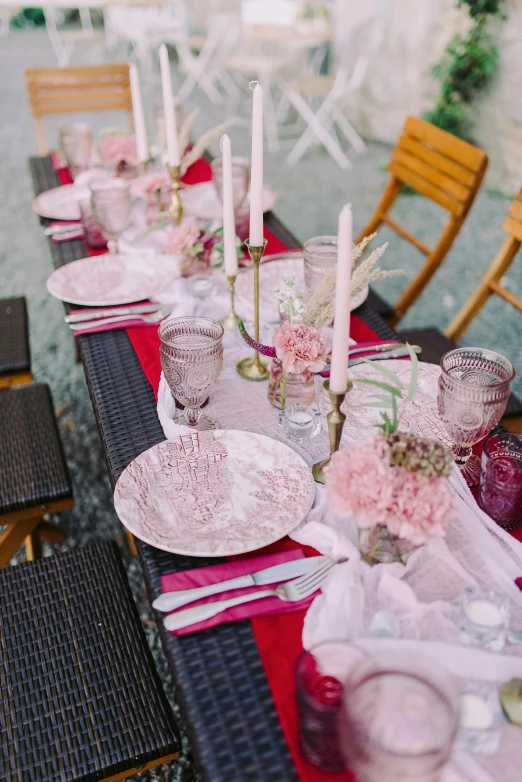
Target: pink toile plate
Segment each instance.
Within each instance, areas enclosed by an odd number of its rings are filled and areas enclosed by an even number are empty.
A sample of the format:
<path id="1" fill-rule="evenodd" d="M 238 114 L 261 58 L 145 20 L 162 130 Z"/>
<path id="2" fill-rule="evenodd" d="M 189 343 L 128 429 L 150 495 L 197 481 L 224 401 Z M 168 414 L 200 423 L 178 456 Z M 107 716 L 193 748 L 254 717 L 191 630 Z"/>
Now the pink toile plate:
<path id="1" fill-rule="evenodd" d="M 116 486 L 114 498 L 115 509 L 124 526 L 139 539 L 162 550 L 190 556 L 224 556 L 244 553 L 258 549 L 282 538 L 298 526 L 312 506 L 315 491 L 312 473 L 306 462 L 287 445 L 260 434 L 233 430 L 195 431 L 158 444 L 140 455 L 122 473 Z"/>

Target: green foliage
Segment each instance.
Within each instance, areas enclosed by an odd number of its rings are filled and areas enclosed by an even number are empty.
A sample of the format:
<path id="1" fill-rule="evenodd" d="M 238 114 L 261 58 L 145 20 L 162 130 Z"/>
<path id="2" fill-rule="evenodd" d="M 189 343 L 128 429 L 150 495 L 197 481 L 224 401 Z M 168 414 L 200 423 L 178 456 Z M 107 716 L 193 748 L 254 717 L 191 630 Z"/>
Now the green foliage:
<path id="1" fill-rule="evenodd" d="M 495 41 L 486 28 L 489 17 L 496 16 L 504 18 L 501 9 L 503 0 L 459 0 L 459 7 L 466 6 L 474 23 L 466 36 L 456 35 L 449 44 L 442 60 L 433 70 L 434 74 L 441 82 L 441 94 L 435 108 L 426 114 L 425 118 L 435 125 L 461 138 L 469 138 L 467 107 L 485 87 L 498 69 L 499 54 Z"/>
<path id="2" fill-rule="evenodd" d="M 12 17 L 10 21 L 10 26 L 15 29 L 21 29 L 25 27 L 31 27 L 45 25 L 45 19 L 43 11 L 41 8 L 25 8 L 17 14 Z"/>

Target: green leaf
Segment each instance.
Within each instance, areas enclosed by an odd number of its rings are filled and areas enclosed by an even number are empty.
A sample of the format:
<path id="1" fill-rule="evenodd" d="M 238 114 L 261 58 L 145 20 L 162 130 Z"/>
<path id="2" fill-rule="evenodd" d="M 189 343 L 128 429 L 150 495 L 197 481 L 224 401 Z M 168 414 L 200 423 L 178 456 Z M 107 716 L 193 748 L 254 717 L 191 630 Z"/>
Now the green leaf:
<path id="1" fill-rule="evenodd" d="M 401 395 L 401 391 L 396 387 L 380 381 L 370 379 L 362 378 L 354 378 L 352 383 L 362 383 L 367 385 L 371 385 L 382 390 L 387 391 L 391 394 L 396 395 Z"/>
<path id="2" fill-rule="evenodd" d="M 394 373 L 390 370 L 385 367 L 378 365 L 381 363 L 378 361 L 372 361 L 366 358 L 362 358 L 361 361 L 374 368 L 383 375 L 397 388 L 403 390 L 403 384 L 400 378 Z"/>
<path id="3" fill-rule="evenodd" d="M 411 361 L 411 372 L 407 398 L 406 401 L 411 402 L 415 395 L 417 390 L 418 376 L 418 359 L 416 354 L 409 343 L 406 344 L 409 354 Z"/>

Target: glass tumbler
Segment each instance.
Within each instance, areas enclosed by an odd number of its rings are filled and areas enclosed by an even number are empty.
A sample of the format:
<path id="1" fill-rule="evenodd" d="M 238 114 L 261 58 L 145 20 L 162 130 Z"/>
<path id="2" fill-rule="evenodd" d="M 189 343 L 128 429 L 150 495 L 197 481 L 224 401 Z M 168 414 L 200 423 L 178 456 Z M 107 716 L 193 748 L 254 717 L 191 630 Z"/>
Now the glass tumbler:
<path id="1" fill-rule="evenodd" d="M 60 146 L 64 155 L 73 180 L 83 171 L 87 170 L 90 166 L 93 142 L 90 125 L 86 122 L 73 122 L 60 125 L 59 132 Z"/>
<path id="2" fill-rule="evenodd" d="M 232 176 L 233 200 L 237 235 L 242 239 L 248 238 L 248 230 L 249 208 L 247 200 L 247 196 L 250 184 L 250 160 L 240 157 L 232 157 Z M 218 157 L 211 162 L 212 174 L 212 180 L 219 199 L 222 201 L 223 193 L 223 176 L 222 159 Z"/>
<path id="3" fill-rule="evenodd" d="M 304 262 L 305 292 L 308 299 L 319 289 L 328 273 L 336 267 L 337 259 L 337 236 L 321 236 L 308 239 L 303 246 Z"/>
<path id="4" fill-rule="evenodd" d="M 412 654 L 381 652 L 377 658 L 363 661 L 344 684 L 343 698 L 344 714 L 340 721 L 340 734 L 348 766 L 360 782 L 438 782 L 444 767 L 450 756 L 457 732 L 459 715 L 458 691 L 449 674 L 431 663 L 424 665 Z"/>
<path id="5" fill-rule="evenodd" d="M 84 240 L 87 246 L 92 249 L 101 249 L 106 247 L 107 243 L 98 223 L 94 216 L 90 197 L 79 201 L 79 205 L 82 224 L 84 232 Z"/>
<path id="6" fill-rule="evenodd" d="M 132 205 L 129 181 L 121 178 L 112 178 L 107 180 L 98 181 L 91 184 L 91 199 L 93 214 L 107 242 L 110 253 L 118 253 L 118 239 L 129 224 Z"/>
<path id="7" fill-rule="evenodd" d="M 167 382 L 174 398 L 184 406 L 185 423 L 190 426 L 202 428 L 212 428 L 215 424 L 210 418 L 202 416 L 201 407 L 209 395 L 210 390 L 219 377 L 223 363 L 223 327 L 215 321 L 203 317 L 187 316 L 164 321 L 159 328 L 161 365 Z"/>
<path id="8" fill-rule="evenodd" d="M 514 530 L 522 525 L 522 436 L 505 432 L 500 433 L 492 433 L 485 441 L 482 454 L 480 484 L 479 503 L 482 509 L 487 513 L 502 527 L 507 530 Z"/>
<path id="9" fill-rule="evenodd" d="M 510 392 L 510 385 L 515 375 L 514 366 L 505 358 L 496 352 L 480 348 L 469 347 L 452 350 L 443 356 L 440 363 L 441 371 L 438 388 L 438 410 L 445 428 L 454 444 L 452 448 L 455 460 L 468 484 L 472 486 L 479 484 L 480 470 L 480 459 L 471 453 L 472 446 L 484 439 L 499 422 L 505 410 Z"/>

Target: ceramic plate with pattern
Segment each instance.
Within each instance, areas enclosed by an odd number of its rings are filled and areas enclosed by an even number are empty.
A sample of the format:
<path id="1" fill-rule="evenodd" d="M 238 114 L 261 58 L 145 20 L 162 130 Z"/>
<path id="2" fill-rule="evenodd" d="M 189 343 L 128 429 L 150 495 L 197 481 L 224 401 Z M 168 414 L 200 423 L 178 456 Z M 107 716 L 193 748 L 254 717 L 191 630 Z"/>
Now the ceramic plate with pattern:
<path id="1" fill-rule="evenodd" d="M 283 253 L 279 255 L 271 256 L 260 264 L 260 309 L 263 319 L 270 321 L 277 321 L 279 317 L 278 300 L 274 291 L 281 283 L 284 277 L 295 277 L 295 289 L 304 293 L 305 289 L 303 255 L 299 253 Z M 253 269 L 248 269 L 239 273 L 236 280 L 235 290 L 238 298 L 243 300 L 253 306 Z M 366 299 L 368 295 L 368 288 L 365 288 L 358 296 L 353 299 L 351 309 L 353 310 L 360 306 Z"/>
<path id="2" fill-rule="evenodd" d="M 179 274 L 179 264 L 175 257 L 163 255 L 154 258 L 137 254 L 122 255 L 106 253 L 102 255 L 81 259 L 60 267 L 48 278 L 47 287 L 49 293 L 59 299 L 74 304 L 93 307 L 126 304 L 149 298 L 158 294 L 170 284 Z"/>
<path id="3" fill-rule="evenodd" d="M 162 550 L 190 556 L 225 556 L 253 551 L 280 539 L 293 530 L 305 517 L 313 504 L 315 491 L 311 470 L 302 458 L 287 445 L 263 435 L 233 430 L 195 431 L 158 444 L 140 455 L 124 470 L 117 483 L 114 496 L 115 509 L 123 525 L 139 539 Z"/>
<path id="4" fill-rule="evenodd" d="M 181 194 L 184 210 L 184 215 L 204 220 L 214 221 L 215 220 L 222 221 L 223 213 L 223 207 L 211 180 L 182 188 Z M 277 202 L 277 194 L 271 187 L 265 184 L 263 191 L 263 208 L 264 212 L 272 210 Z M 249 196 L 247 196 L 243 209 L 248 215 Z"/>
<path id="5" fill-rule="evenodd" d="M 68 221 L 81 219 L 79 204 L 79 200 L 90 198 L 91 193 L 89 186 L 81 186 L 70 184 L 54 188 L 43 192 L 34 199 L 32 205 L 33 211 L 41 217 L 56 220 L 63 220 Z"/>

